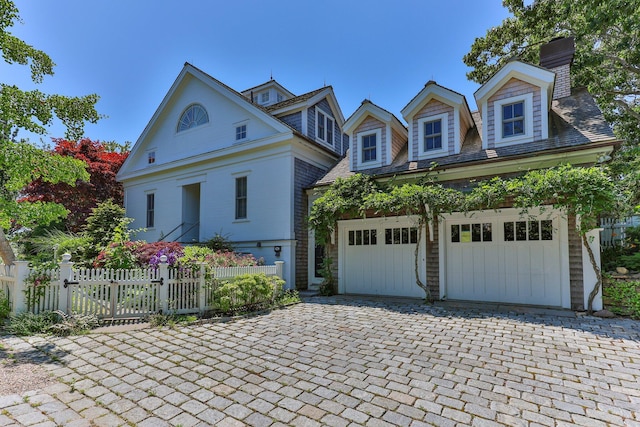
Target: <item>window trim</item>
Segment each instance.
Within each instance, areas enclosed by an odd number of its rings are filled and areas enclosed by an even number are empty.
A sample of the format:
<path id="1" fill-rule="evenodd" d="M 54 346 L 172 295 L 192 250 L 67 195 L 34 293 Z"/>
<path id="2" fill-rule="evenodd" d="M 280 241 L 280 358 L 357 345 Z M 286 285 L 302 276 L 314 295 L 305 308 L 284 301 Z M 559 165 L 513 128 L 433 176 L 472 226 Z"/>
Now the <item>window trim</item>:
<path id="1" fill-rule="evenodd" d="M 517 143 L 533 141 L 534 136 L 533 127 L 534 118 L 533 115 L 533 93 L 531 92 L 525 94 L 506 98 L 494 101 L 494 139 L 496 144 L 507 145 L 511 143 Z M 524 133 L 520 135 L 516 135 L 503 137 L 503 106 L 517 103 L 524 102 L 523 108 L 524 122 Z"/>
<path id="2" fill-rule="evenodd" d="M 357 133 L 357 140 L 356 144 L 357 152 L 357 166 L 361 168 L 366 168 L 377 167 L 381 166 L 383 162 L 382 155 L 382 128 L 377 128 L 369 131 L 365 131 Z M 363 141 L 364 137 L 369 136 L 375 134 L 376 136 L 376 161 L 368 161 L 364 162 L 362 152 L 363 145 Z"/>
<path id="3" fill-rule="evenodd" d="M 236 124 L 235 129 L 235 142 L 239 142 L 244 141 L 247 139 L 248 130 L 247 132 L 247 123 L 239 123 L 241 124 Z M 238 138 L 239 134 L 239 129 L 244 127 L 244 131 L 240 131 L 240 134 L 244 133 L 244 137 Z"/>
<path id="4" fill-rule="evenodd" d="M 242 176 L 235 176 L 234 196 L 235 204 L 234 202 L 235 209 L 234 216 L 235 220 L 239 221 L 248 220 L 248 183 L 247 174 Z M 244 195 L 239 195 L 239 184 L 240 180 L 244 180 Z M 244 215 L 239 215 L 240 210 L 239 209 L 241 201 L 244 201 Z"/>
<path id="5" fill-rule="evenodd" d="M 319 107 L 316 107 L 315 111 L 316 113 L 315 134 L 316 140 L 324 143 L 332 147 L 334 146 L 335 142 L 335 118 Z M 324 136 L 322 139 L 319 135 L 319 127 L 320 123 L 319 116 L 321 113 L 324 117 L 323 123 L 324 127 Z M 327 128 L 328 130 L 329 128 L 328 124 L 330 120 L 331 124 L 331 134 L 333 141 L 329 141 Z"/>
<path id="6" fill-rule="evenodd" d="M 449 154 L 449 112 L 425 117 L 423 117 L 417 120 L 418 128 L 418 152 L 420 157 L 422 158 L 441 157 Z M 425 123 L 433 122 L 441 119 L 441 133 L 442 145 L 441 149 L 435 150 L 424 150 L 424 138 L 425 137 L 424 128 Z"/>
<path id="7" fill-rule="evenodd" d="M 183 110 L 179 117 L 176 127 L 176 133 L 180 133 L 192 130 L 199 127 L 210 123 L 210 118 L 207 110 L 202 104 L 198 103 L 191 103 Z M 194 126 L 186 127 L 182 128 L 183 120 L 185 116 L 189 110 L 198 106 L 204 113 L 205 121 Z"/>

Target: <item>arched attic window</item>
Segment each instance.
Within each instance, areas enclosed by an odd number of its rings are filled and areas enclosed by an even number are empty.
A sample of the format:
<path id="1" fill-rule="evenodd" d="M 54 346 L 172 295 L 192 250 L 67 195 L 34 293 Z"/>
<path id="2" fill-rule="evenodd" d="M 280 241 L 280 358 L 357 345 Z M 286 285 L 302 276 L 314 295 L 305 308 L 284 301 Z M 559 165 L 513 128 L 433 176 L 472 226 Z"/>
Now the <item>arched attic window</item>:
<path id="1" fill-rule="evenodd" d="M 209 121 L 208 113 L 202 105 L 198 104 L 190 104 L 185 110 L 181 116 L 177 126 L 177 132 L 179 132 L 202 125 L 208 123 Z"/>

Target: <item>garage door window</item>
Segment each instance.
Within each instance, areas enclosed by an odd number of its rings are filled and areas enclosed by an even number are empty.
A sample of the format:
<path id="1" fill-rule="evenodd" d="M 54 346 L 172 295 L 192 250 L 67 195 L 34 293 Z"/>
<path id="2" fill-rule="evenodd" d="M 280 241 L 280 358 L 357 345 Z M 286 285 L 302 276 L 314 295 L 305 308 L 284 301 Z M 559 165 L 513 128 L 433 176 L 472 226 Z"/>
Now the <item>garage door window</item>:
<path id="1" fill-rule="evenodd" d="M 546 241 L 553 240 L 553 228 L 551 220 L 547 220 L 537 221 L 534 220 L 530 221 L 524 221 L 504 222 L 504 241 L 533 241 L 544 240 Z"/>
<path id="2" fill-rule="evenodd" d="M 385 244 L 389 245 L 394 244 L 417 244 L 417 227 L 403 227 L 401 228 L 389 228 L 385 229 Z"/>
<path id="3" fill-rule="evenodd" d="M 482 242 L 492 242 L 492 223 L 474 223 L 472 224 L 457 224 L 451 225 L 451 243 L 457 243 Z"/>
<path id="4" fill-rule="evenodd" d="M 375 245 L 377 244 L 377 229 L 367 229 L 365 230 L 350 230 L 348 234 L 349 246 Z"/>

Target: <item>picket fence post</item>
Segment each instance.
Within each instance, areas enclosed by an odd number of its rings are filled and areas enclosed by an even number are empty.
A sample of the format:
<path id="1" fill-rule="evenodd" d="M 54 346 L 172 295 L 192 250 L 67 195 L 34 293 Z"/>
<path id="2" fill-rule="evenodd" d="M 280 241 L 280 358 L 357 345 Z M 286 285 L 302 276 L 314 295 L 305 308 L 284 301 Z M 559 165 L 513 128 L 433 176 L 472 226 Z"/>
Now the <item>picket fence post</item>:
<path id="1" fill-rule="evenodd" d="M 167 255 L 163 255 L 160 257 L 159 272 L 159 276 L 160 281 L 159 286 L 159 304 L 161 308 L 161 313 L 165 314 L 168 312 L 169 286 L 169 279 L 167 259 Z"/>
<path id="2" fill-rule="evenodd" d="M 12 298 L 12 309 L 14 314 L 18 314 L 27 310 L 26 297 L 25 293 L 26 287 L 25 281 L 30 272 L 29 263 L 28 261 L 14 261 L 15 269 L 15 279 Z"/>
<path id="3" fill-rule="evenodd" d="M 207 263 L 200 263 L 200 272 L 198 288 L 198 305 L 200 313 L 204 313 L 206 310 L 206 269 Z"/>
<path id="4" fill-rule="evenodd" d="M 285 278 L 284 277 L 284 261 L 275 261 L 276 271 L 276 275 L 281 279 Z"/>
<path id="5" fill-rule="evenodd" d="M 74 263 L 70 261 L 71 259 L 71 254 L 66 253 L 62 255 L 62 260 L 59 265 L 60 269 L 59 286 L 59 294 L 58 309 L 67 314 L 70 314 L 68 305 L 70 288 L 68 286 L 65 282 L 65 278 L 68 281 L 72 281 L 72 267 Z"/>

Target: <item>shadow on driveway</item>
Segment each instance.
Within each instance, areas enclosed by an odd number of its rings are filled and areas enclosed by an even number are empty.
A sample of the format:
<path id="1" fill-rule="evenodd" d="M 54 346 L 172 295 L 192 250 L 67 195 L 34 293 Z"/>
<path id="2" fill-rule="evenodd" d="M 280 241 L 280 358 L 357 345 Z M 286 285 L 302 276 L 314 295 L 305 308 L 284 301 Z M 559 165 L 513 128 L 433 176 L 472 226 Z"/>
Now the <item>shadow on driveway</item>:
<path id="1" fill-rule="evenodd" d="M 640 342 L 640 321 L 620 317 L 607 319 L 595 317 L 565 309 L 554 309 L 539 307 L 492 303 L 484 303 L 453 301 L 438 301 L 432 304 L 427 303 L 420 299 L 373 296 L 337 295 L 328 297 L 317 296 L 305 298 L 304 302 L 312 304 L 318 304 L 341 305 L 355 307 L 371 307 L 403 314 L 466 319 L 485 319 L 489 318 L 506 319 L 524 323 L 560 327 L 588 333 L 608 338 L 629 340 Z"/>

